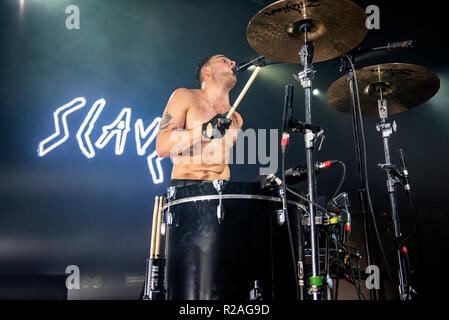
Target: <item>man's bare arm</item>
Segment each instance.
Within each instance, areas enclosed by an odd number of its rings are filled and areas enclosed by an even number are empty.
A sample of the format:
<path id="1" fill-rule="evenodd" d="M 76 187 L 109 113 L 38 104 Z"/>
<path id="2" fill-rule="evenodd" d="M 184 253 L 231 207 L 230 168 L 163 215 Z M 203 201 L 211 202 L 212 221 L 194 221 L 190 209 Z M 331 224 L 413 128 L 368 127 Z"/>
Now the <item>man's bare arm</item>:
<path id="1" fill-rule="evenodd" d="M 187 111 L 191 102 L 191 93 L 186 89 L 182 88 L 176 90 L 172 95 L 169 100 L 164 111 L 159 127 L 159 130 L 156 142 L 156 149 L 158 156 L 162 158 L 169 157 L 171 153 L 179 154 L 183 151 L 191 147 L 202 140 L 201 130 L 193 128 L 191 129 L 184 129 Z M 175 146 L 177 150 L 174 150 Z"/>

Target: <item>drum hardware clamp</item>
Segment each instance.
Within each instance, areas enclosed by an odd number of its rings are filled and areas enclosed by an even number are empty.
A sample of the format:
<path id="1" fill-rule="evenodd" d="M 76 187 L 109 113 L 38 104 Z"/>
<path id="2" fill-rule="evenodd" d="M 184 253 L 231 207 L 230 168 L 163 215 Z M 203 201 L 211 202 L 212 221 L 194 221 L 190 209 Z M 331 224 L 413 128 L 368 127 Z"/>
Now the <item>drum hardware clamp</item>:
<path id="1" fill-rule="evenodd" d="M 214 181 L 213 179 L 213 185 L 219 196 L 219 203 L 217 207 L 217 216 L 218 222 L 221 224 L 223 222 L 225 213 L 223 209 L 222 202 L 222 191 L 224 188 L 224 180 L 215 179 Z"/>
<path id="2" fill-rule="evenodd" d="M 334 220 L 330 217 L 326 215 L 322 216 L 319 215 L 315 216 L 315 224 L 318 225 L 328 226 L 329 225 L 336 224 L 332 222 L 336 221 Z M 306 216 L 308 217 L 304 217 L 303 221 L 303 225 L 310 226 L 310 216 Z"/>
<path id="3" fill-rule="evenodd" d="M 176 192 L 176 188 L 173 186 L 171 186 L 167 188 L 167 208 L 165 214 L 165 220 L 167 225 L 172 225 L 173 221 L 173 215 L 170 210 L 170 205 L 171 201 L 175 199 Z"/>

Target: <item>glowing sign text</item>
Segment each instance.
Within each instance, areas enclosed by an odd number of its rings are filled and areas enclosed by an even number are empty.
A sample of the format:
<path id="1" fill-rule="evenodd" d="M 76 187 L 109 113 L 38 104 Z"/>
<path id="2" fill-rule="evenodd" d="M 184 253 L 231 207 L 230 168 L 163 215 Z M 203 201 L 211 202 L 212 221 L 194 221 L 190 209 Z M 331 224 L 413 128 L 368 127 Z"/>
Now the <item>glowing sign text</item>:
<path id="1" fill-rule="evenodd" d="M 120 155 L 123 153 L 124 147 L 126 140 L 127 134 L 130 130 L 131 108 L 124 108 L 116 119 L 113 123 L 102 127 L 103 133 L 97 141 L 96 140 L 95 146 L 100 149 L 104 148 L 104 146 L 116 135 L 116 142 L 115 151 L 116 155 Z M 122 119 L 125 118 L 125 120 Z"/>
<path id="2" fill-rule="evenodd" d="M 69 132 L 66 119 L 69 114 L 83 107 L 86 103 L 85 98 L 81 97 L 75 99 L 68 103 L 60 107 L 55 111 L 53 115 L 55 127 L 55 133 L 46 139 L 39 143 L 38 151 L 38 155 L 42 157 L 43 156 L 66 141 L 69 137 Z M 60 120 L 64 130 L 64 136 L 61 138 L 58 137 L 61 135 L 60 128 Z M 54 140 L 54 142 L 50 146 L 46 147 L 46 145 Z M 62 112 L 61 121 L 58 115 Z"/>
<path id="3" fill-rule="evenodd" d="M 38 156 L 42 157 L 59 146 L 67 140 L 70 136 L 67 124 L 67 116 L 72 113 L 85 106 L 86 102 L 85 97 L 79 97 L 74 99 L 70 102 L 56 109 L 53 114 L 55 129 L 55 133 L 39 143 L 38 150 Z M 123 108 L 118 116 L 111 124 L 103 126 L 101 136 L 96 140 L 95 145 L 98 149 L 103 149 L 115 136 L 115 154 L 119 155 L 123 154 L 127 136 L 131 128 L 130 124 L 131 120 L 131 108 Z M 95 155 L 95 151 L 91 141 L 90 136 L 99 117 L 106 103 L 105 99 L 99 99 L 91 107 L 76 134 L 76 138 L 81 152 L 88 158 L 93 158 Z M 144 128 L 143 119 L 137 119 L 134 126 L 135 130 L 135 137 L 137 152 L 138 156 L 144 156 L 152 141 L 154 141 L 157 135 L 161 118 L 157 116 L 147 128 Z M 158 157 L 156 151 L 152 151 L 147 157 L 147 164 L 154 183 L 157 184 L 163 182 L 164 178 L 161 163 L 162 158 Z M 61 126 L 63 129 L 63 134 L 61 134 Z"/>

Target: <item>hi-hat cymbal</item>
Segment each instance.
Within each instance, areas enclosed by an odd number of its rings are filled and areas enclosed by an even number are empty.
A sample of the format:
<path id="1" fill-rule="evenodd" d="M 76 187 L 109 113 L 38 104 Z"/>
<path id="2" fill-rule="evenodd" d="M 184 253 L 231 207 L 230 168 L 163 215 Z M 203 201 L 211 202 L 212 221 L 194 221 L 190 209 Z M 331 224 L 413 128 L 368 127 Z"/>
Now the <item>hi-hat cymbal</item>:
<path id="1" fill-rule="evenodd" d="M 260 54 L 273 60 L 288 63 L 301 63 L 298 53 L 304 44 L 304 34 L 300 29 L 301 23 L 308 20 L 311 24 L 311 29 L 308 33 L 308 40 L 314 42 L 315 46 L 313 62 L 317 62 L 332 59 L 345 53 L 356 47 L 364 38 L 368 31 L 365 24 L 367 16 L 361 8 L 349 0 L 292 0 L 286 1 L 282 0 L 269 5 L 257 13 L 250 21 L 247 28 L 247 39 L 252 48 Z"/>
<path id="2" fill-rule="evenodd" d="M 357 82 L 359 90 L 361 113 L 368 116 L 374 115 L 378 115 L 378 101 L 380 98 L 379 88 L 382 88 L 382 97 L 387 100 L 388 114 L 394 114 L 406 111 L 423 103 L 433 97 L 440 88 L 440 80 L 437 74 L 421 66 L 411 64 L 397 63 L 390 63 L 366 67 L 356 71 Z M 330 106 L 336 110 L 346 113 L 351 113 L 351 107 L 349 86 L 346 74 L 334 82 L 329 88 L 327 94 L 327 100 Z"/>

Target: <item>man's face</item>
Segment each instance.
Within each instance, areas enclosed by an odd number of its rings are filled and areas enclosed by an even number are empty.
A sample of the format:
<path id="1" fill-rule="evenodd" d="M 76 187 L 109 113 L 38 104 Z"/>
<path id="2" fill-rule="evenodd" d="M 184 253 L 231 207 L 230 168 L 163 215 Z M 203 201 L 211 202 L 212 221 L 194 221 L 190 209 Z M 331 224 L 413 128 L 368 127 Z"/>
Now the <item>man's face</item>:
<path id="1" fill-rule="evenodd" d="M 235 67 L 236 63 L 223 55 L 219 54 L 212 57 L 206 66 L 207 70 L 206 70 L 212 79 L 219 81 L 223 81 L 231 86 L 231 89 L 235 84 L 237 79 L 235 75 L 232 70 L 233 67 Z"/>

